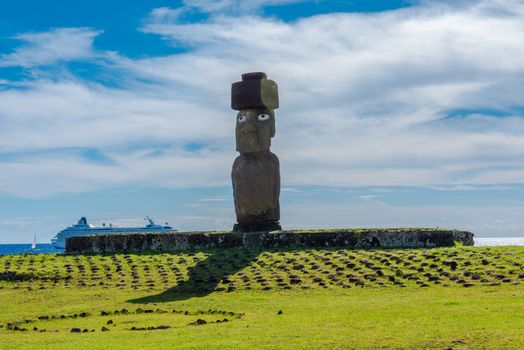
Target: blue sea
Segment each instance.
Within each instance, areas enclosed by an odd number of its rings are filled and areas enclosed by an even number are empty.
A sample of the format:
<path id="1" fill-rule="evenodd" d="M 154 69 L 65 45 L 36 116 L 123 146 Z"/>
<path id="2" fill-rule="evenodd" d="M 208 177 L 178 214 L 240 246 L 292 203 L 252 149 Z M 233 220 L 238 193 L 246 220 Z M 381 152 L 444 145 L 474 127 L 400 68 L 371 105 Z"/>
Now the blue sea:
<path id="1" fill-rule="evenodd" d="M 0 244 L 0 255 L 17 254 L 56 254 L 63 253 L 63 250 L 56 249 L 50 244 L 38 244 L 36 250 L 32 251 L 31 249 L 31 244 Z M 477 238 L 474 238 L 475 242 L 475 246 L 524 246 L 524 237 L 494 237 L 490 238 L 481 237 Z"/>
<path id="2" fill-rule="evenodd" d="M 35 250 L 31 250 L 31 244 L 0 244 L 0 255 L 17 254 L 42 254 L 59 253 L 63 253 L 63 250 L 59 250 L 54 248 L 52 244 L 37 244 L 37 248 Z"/>
<path id="3" fill-rule="evenodd" d="M 524 246 L 524 237 L 496 237 L 488 238 L 480 237 L 478 238 L 474 238 L 475 246 Z"/>

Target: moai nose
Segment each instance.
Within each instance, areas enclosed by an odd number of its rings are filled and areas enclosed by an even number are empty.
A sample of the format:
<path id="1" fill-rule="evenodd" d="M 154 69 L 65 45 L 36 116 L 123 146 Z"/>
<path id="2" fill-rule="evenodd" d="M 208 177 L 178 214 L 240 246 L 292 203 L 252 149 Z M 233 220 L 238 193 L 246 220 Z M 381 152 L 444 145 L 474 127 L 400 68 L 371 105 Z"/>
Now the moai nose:
<path id="1" fill-rule="evenodd" d="M 250 133 L 254 133 L 256 130 L 256 128 L 253 122 L 254 121 L 248 120 L 245 124 L 242 129 L 242 133 L 245 134 Z"/>

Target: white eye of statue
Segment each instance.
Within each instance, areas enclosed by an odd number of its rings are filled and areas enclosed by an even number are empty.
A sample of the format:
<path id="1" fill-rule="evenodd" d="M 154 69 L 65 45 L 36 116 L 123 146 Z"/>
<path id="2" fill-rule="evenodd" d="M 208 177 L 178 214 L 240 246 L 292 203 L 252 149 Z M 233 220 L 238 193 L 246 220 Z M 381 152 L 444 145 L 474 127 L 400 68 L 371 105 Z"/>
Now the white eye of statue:
<path id="1" fill-rule="evenodd" d="M 263 113 L 265 114 L 259 114 L 257 118 L 260 121 L 264 121 L 269 120 L 270 116 L 271 115 L 267 114 Z"/>
<path id="2" fill-rule="evenodd" d="M 238 115 L 237 121 L 240 123 L 242 123 L 246 121 L 247 119 L 248 118 L 244 115 L 240 115 L 239 117 Z"/>

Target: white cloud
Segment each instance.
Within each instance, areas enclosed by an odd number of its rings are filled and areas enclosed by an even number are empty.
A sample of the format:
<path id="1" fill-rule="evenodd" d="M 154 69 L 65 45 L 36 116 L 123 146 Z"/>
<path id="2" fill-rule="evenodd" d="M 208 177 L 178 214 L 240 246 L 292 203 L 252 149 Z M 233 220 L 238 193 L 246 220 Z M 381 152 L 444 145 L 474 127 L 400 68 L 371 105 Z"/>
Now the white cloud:
<path id="1" fill-rule="evenodd" d="M 364 205 L 353 205 L 337 203 L 318 202 L 318 203 L 291 204 L 282 208 L 282 226 L 295 229 L 365 227 L 381 228 L 394 227 L 433 227 L 448 228 L 471 231 L 475 233 L 475 237 L 502 237 L 521 236 L 524 229 L 524 223 L 520 220 L 521 214 L 524 209 L 523 205 L 492 205 L 481 207 L 474 206 L 444 205 L 390 206 L 381 203 L 368 203 Z"/>
<path id="2" fill-rule="evenodd" d="M 116 154 L 112 157 L 116 164 L 108 165 L 95 164 L 75 156 L 34 157 L 18 161 L 1 163 L 0 181 L 2 192 L 15 196 L 31 198 L 50 196 L 55 194 L 88 192 L 94 190 L 125 186 L 138 187 L 160 187 L 181 188 L 205 186 L 220 186 L 225 184 L 225 178 L 229 178 L 230 166 L 233 160 L 233 156 L 203 152 L 195 154 L 189 154 L 173 148 L 167 155 L 153 156 L 140 152 L 132 154 Z"/>
<path id="3" fill-rule="evenodd" d="M 174 22 L 178 20 L 180 16 L 184 13 L 185 9 L 181 8 L 174 9 L 167 7 L 159 7 L 161 8 L 156 8 L 151 11 L 147 20 L 149 22 Z"/>
<path id="4" fill-rule="evenodd" d="M 224 202 L 228 200 L 229 200 L 229 198 L 221 197 L 211 197 L 209 198 L 202 198 L 198 200 L 201 202 Z"/>
<path id="5" fill-rule="evenodd" d="M 59 28 L 48 32 L 26 33 L 17 35 L 13 38 L 23 42 L 24 44 L 13 52 L 0 55 L 0 67 L 8 67 L 13 66 L 30 67 L 46 65 L 51 65 L 63 61 L 75 60 L 88 58 L 94 56 L 92 45 L 94 38 L 103 32 L 89 28 Z"/>
<path id="6" fill-rule="evenodd" d="M 103 69 L 122 77 L 121 88 L 109 87 L 68 77 L 51 81 L 38 78 L 20 88 L 0 87 L 0 191 L 22 196 L 37 196 L 123 185 L 148 185 L 175 187 L 229 185 L 229 171 L 234 156 L 234 111 L 229 109 L 230 84 L 247 71 L 264 71 L 279 84 L 281 107 L 277 112 L 277 134 L 272 149 L 280 157 L 283 186 L 291 188 L 299 184 L 354 186 L 418 185 L 423 186 L 524 182 L 524 122 L 521 97 L 524 92 L 524 24 L 524 5 L 517 0 L 466 2 L 459 6 L 430 2 L 406 9 L 373 14 L 347 13 L 329 14 L 305 18 L 290 23 L 249 15 L 229 16 L 227 11 L 204 10 L 216 13 L 206 22 L 181 24 L 178 9 L 162 8 L 154 10 L 142 30 L 189 48 L 189 52 L 170 56 L 133 59 L 92 51 L 91 42 L 97 32 L 92 30 L 83 54 L 70 54 L 59 59 L 104 56 Z M 111 160 L 112 164 L 96 164 L 84 157 L 43 152 L 72 148 L 95 149 Z M 26 66 L 37 64 L 33 56 L 23 56 L 24 47 L 13 53 L 25 57 Z M 2 161 L 2 154 L 20 155 L 18 161 Z M 186 6 L 202 7 L 211 6 L 210 2 L 187 2 Z M 447 117 L 450 111 L 465 111 L 460 118 Z M 491 116 L 489 110 L 505 111 L 506 117 Z M 202 144 L 195 152 L 186 146 L 194 143 Z"/>
<path id="7" fill-rule="evenodd" d="M 24 217 L 0 218 L 0 243 L 4 244 L 21 243 L 30 244 L 34 238 L 36 233 L 37 243 L 43 242 L 48 243 L 51 237 L 47 232 L 43 233 L 43 231 L 58 232 L 58 230 L 63 229 L 60 221 L 64 218 L 56 217 Z"/>
<path id="8" fill-rule="evenodd" d="M 302 190 L 292 187 L 282 187 L 281 190 L 281 192 L 298 193 L 302 193 Z"/>
<path id="9" fill-rule="evenodd" d="M 159 142 L 178 143 L 201 139 L 209 141 L 224 137 L 227 133 L 228 119 L 217 112 L 181 99 L 170 99 L 162 95 L 150 96 L 147 92 L 118 90 L 97 85 L 90 85 L 77 81 L 57 82 L 42 80 L 27 85 L 27 89 L 0 91 L 0 126 L 2 133 L 0 140 L 0 152 L 9 152 L 74 147 L 92 147 L 106 149 L 119 146 L 123 147 L 135 144 L 154 144 Z"/>
<path id="10" fill-rule="evenodd" d="M 264 6 L 277 6 L 295 3 L 312 2 L 319 2 L 319 0 L 184 0 L 183 3 L 185 9 L 195 9 L 207 13 L 225 12 L 242 13 L 246 13 L 258 10 Z"/>

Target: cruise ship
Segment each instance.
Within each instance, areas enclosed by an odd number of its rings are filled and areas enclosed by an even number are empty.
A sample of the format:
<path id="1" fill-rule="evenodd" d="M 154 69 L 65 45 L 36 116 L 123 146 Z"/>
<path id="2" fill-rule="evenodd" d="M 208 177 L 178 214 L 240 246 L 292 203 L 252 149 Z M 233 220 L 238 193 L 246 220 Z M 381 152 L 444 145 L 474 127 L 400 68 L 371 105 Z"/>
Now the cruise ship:
<path id="1" fill-rule="evenodd" d="M 129 233 L 162 232 L 170 232 L 177 231 L 167 224 L 164 226 L 156 224 L 151 218 L 146 217 L 148 224 L 144 227 L 113 227 L 110 223 L 107 227 L 104 223 L 102 227 L 95 227 L 88 223 L 86 218 L 82 217 L 77 223 L 57 233 L 56 236 L 51 239 L 51 242 L 56 249 L 65 249 L 65 244 L 66 238 L 77 236 L 99 235 L 104 234 L 122 234 Z"/>

